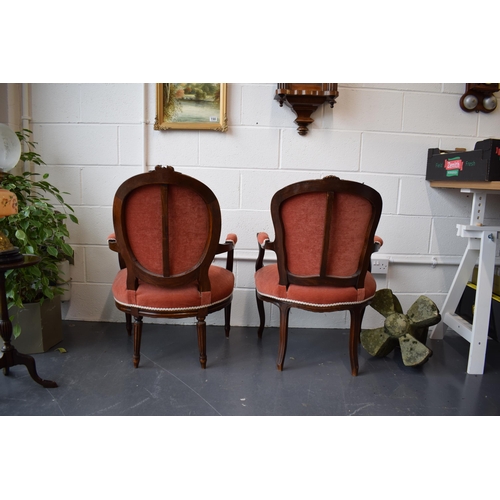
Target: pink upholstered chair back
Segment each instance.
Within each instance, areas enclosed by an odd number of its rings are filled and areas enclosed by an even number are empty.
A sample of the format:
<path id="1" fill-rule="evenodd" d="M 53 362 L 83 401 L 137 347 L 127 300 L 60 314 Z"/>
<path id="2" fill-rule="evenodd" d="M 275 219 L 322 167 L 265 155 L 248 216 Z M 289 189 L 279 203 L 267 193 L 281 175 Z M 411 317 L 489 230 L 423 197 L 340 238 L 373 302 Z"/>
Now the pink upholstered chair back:
<path id="1" fill-rule="evenodd" d="M 271 201 L 271 211 L 276 233 L 276 247 L 280 277 L 280 284 L 287 286 L 291 283 L 306 285 L 328 284 L 338 286 L 351 286 L 362 287 L 372 251 L 374 235 L 380 217 L 382 202 L 380 195 L 370 187 L 359 183 L 341 180 L 336 177 L 328 177 L 324 179 L 296 183 L 277 192 Z"/>
<path id="2" fill-rule="evenodd" d="M 197 180 L 174 171 L 172 167 L 157 167 L 153 171 L 130 178 L 121 185 L 115 196 L 113 211 L 116 238 L 120 253 L 126 265 L 130 283 L 129 289 L 136 289 L 137 279 L 153 284 L 164 286 L 177 286 L 197 280 L 200 282 L 200 291 L 209 291 L 208 269 L 214 257 L 219 240 L 221 224 L 220 208 L 215 196 L 209 188 Z"/>

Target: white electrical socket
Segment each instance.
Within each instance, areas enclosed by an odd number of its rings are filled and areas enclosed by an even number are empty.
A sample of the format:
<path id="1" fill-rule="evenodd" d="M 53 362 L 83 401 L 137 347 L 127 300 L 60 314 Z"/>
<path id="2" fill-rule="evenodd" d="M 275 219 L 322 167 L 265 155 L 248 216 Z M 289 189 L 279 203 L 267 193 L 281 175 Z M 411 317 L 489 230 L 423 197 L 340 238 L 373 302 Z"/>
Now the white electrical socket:
<path id="1" fill-rule="evenodd" d="M 371 273 L 374 274 L 387 274 L 389 265 L 389 260 L 387 259 L 382 259 L 374 257 L 372 261 L 371 269 Z"/>

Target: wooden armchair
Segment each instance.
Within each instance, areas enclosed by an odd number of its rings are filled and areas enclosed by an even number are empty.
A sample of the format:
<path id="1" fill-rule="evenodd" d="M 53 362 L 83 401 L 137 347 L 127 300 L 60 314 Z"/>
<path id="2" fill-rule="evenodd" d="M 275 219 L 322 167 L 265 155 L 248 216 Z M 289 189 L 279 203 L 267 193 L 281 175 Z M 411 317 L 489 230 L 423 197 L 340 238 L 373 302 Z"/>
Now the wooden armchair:
<path id="1" fill-rule="evenodd" d="M 119 253 L 120 269 L 112 285 L 112 291 L 117 308 L 126 314 L 127 331 L 131 334 L 132 317 L 134 317 L 134 368 L 139 366 L 143 317 L 168 318 L 196 317 L 200 365 L 206 369 L 206 315 L 225 308 L 225 335 L 229 337 L 231 304 L 234 285 L 234 276 L 232 272 L 234 247 L 237 240 L 236 234 L 229 234 L 223 244 L 219 243 L 221 227 L 221 216 L 219 204 L 213 192 L 204 184 L 193 178 L 177 172 L 171 167 L 158 166 L 152 171 L 137 175 L 125 181 L 118 189 L 114 197 L 113 212 L 114 233 L 108 238 L 109 248 Z M 215 254 L 227 253 L 226 268 L 213 265 Z"/>
<path id="2" fill-rule="evenodd" d="M 352 376 L 358 374 L 358 346 L 363 312 L 376 292 L 376 283 L 369 270 L 371 253 L 379 248 L 383 241 L 375 235 L 382 208 L 382 200 L 378 192 L 366 185 L 329 176 L 323 179 L 299 182 L 279 190 L 273 197 L 271 203 L 271 214 L 275 231 L 275 240 L 271 242 L 267 233 L 258 233 L 259 254 L 256 264 L 255 280 L 257 303 L 260 319 L 258 334 L 261 339 L 265 323 L 263 300 L 277 305 L 280 311 L 280 332 L 277 368 L 283 371 L 288 335 L 288 321 L 290 308 L 295 307 L 314 312 L 349 310 L 351 319 L 349 346 Z M 277 263 L 263 266 L 265 249 L 276 252 Z"/>

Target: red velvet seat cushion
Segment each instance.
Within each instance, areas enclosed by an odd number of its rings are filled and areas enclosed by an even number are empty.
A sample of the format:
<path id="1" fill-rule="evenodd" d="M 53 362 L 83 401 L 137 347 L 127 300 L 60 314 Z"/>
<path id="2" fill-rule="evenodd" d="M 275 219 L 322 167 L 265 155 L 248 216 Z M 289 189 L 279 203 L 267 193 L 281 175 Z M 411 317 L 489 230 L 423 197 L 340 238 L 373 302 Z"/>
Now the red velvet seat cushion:
<path id="1" fill-rule="evenodd" d="M 265 296 L 285 301 L 299 303 L 305 305 L 327 307 L 350 303 L 362 302 L 370 298 L 375 294 L 376 288 L 376 281 L 368 271 L 365 278 L 365 288 L 357 290 L 353 287 L 348 287 L 344 288 L 325 286 L 304 286 L 291 284 L 287 290 L 285 286 L 279 285 L 279 277 L 277 264 L 271 264 L 262 268 L 255 273 L 255 278 L 256 288 L 259 293 Z"/>
<path id="2" fill-rule="evenodd" d="M 116 302 L 126 306 L 135 307 L 140 307 L 141 309 L 162 312 L 194 311 L 223 301 L 231 296 L 234 286 L 234 276 L 232 272 L 217 266 L 211 266 L 209 270 L 209 277 L 211 284 L 211 295 L 208 299 L 199 292 L 195 282 L 181 287 L 169 288 L 151 285 L 140 281 L 137 290 L 127 290 L 126 286 L 127 270 L 123 269 L 119 271 L 112 285 L 112 292 Z"/>

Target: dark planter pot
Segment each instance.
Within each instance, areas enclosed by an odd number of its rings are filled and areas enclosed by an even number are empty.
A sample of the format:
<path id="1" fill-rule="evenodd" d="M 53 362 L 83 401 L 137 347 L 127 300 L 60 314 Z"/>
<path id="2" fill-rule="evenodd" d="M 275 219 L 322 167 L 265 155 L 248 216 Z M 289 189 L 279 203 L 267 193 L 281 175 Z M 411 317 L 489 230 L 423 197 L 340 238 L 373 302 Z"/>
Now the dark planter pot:
<path id="1" fill-rule="evenodd" d="M 19 352 L 27 354 L 31 354 L 45 352 L 57 344 L 62 341 L 62 329 L 61 304 L 60 295 L 51 300 L 45 300 L 43 304 L 37 303 L 25 304 L 24 309 L 18 309 L 14 307 L 9 310 L 9 316 L 14 316 L 12 320 L 13 324 L 20 324 L 21 328 L 21 333 L 16 339 L 12 338 L 12 343 Z"/>

